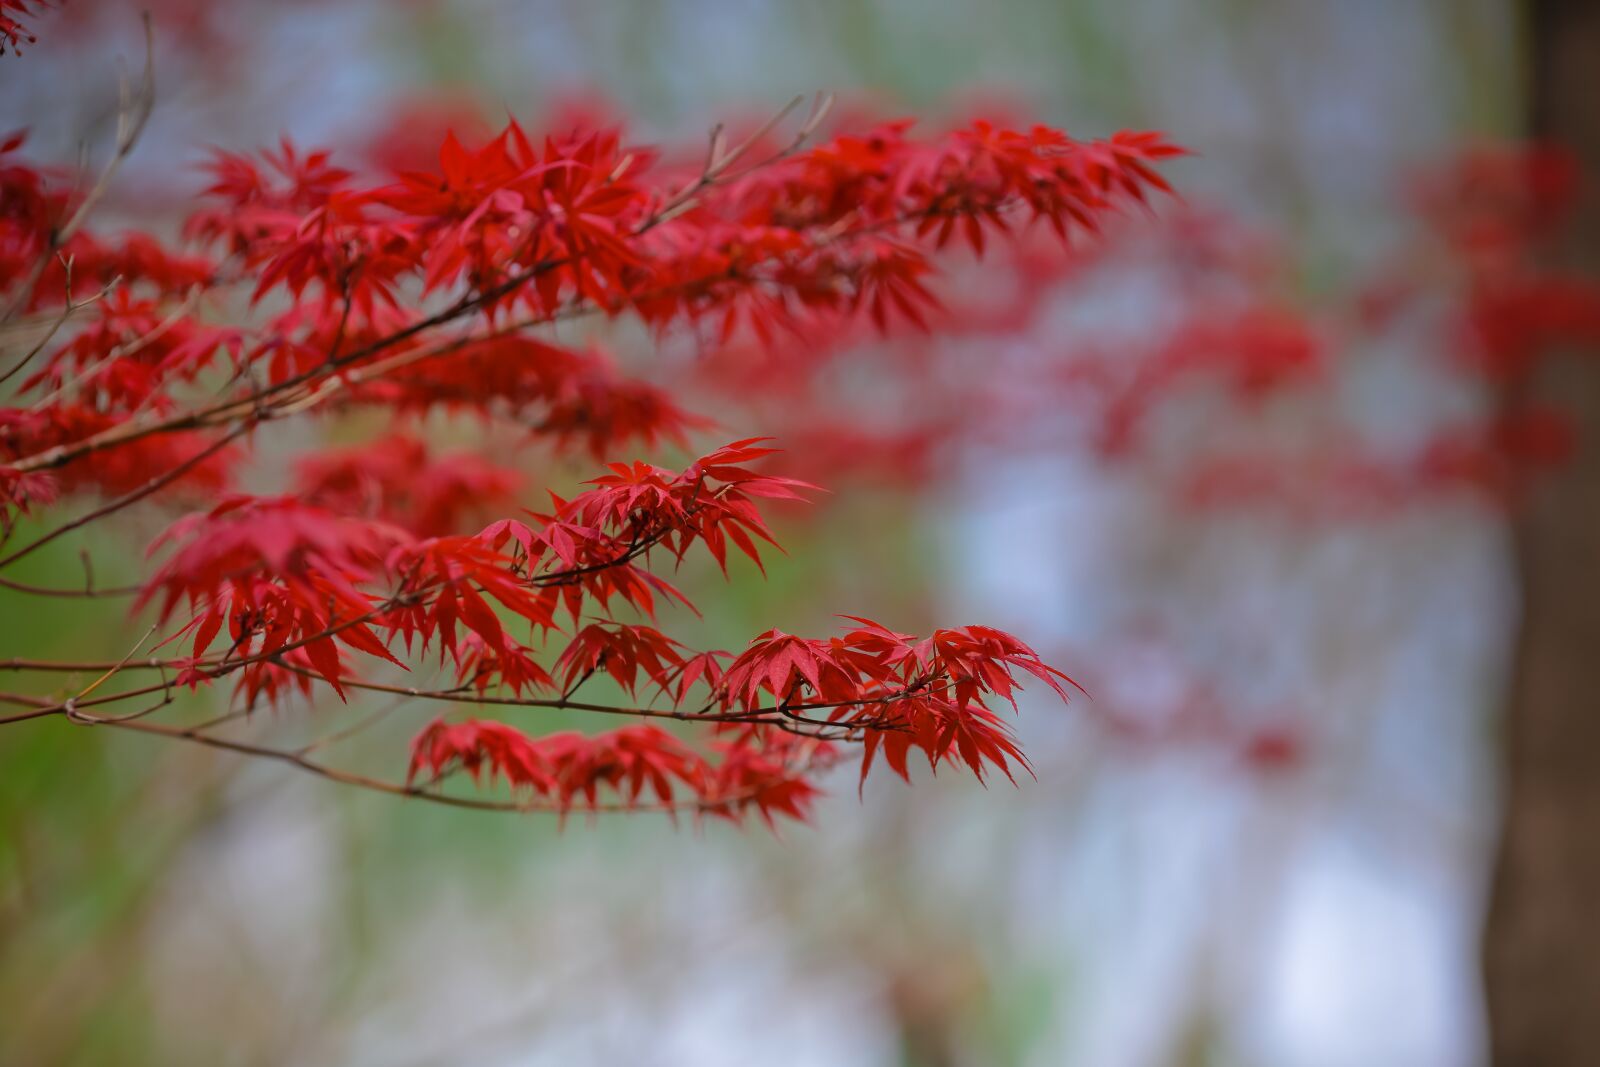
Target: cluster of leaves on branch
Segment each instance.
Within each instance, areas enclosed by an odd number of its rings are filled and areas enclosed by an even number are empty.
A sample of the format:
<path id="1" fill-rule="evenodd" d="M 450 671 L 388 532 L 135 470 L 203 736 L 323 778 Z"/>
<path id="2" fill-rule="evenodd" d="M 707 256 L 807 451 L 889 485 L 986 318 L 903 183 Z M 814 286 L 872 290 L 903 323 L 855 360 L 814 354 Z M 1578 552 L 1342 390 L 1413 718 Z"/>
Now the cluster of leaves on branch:
<path id="1" fill-rule="evenodd" d="M 1154 133 L 1083 142 L 1041 125 L 1017 130 L 983 121 L 927 137 L 896 121 L 819 139 L 828 103 L 820 97 L 795 132 L 788 111 L 735 143 L 718 128 L 702 158 L 630 143 L 618 127 L 577 128 L 536 135 L 514 121 L 483 144 L 445 136 L 433 168 L 375 175 L 287 141 L 259 153 L 216 152 L 204 168 L 209 180 L 175 244 L 148 232 L 108 237 L 85 224 L 143 121 L 125 114 L 112 162 L 91 188 L 26 160 L 21 133 L 0 142 L 0 375 L 13 393 L 0 415 L 0 572 L 90 523 L 116 524 L 132 507 L 187 510 L 152 545 L 151 574 L 133 590 L 1 581 L 9 598 L 127 596 L 166 656 L 130 651 L 75 694 L 9 695 L 11 723 L 57 715 L 279 759 L 340 781 L 467 806 L 556 809 L 657 806 L 734 818 L 806 815 L 817 773 L 854 746 L 864 775 L 879 756 L 904 777 L 911 756 L 1006 774 L 1027 765 L 994 705 L 1010 703 L 1023 675 L 1066 697 L 1065 677 L 1012 635 L 974 625 L 918 639 L 859 618 L 840 636 L 815 641 L 769 631 L 738 653 L 688 648 L 658 628 L 664 608 L 689 602 L 656 568 L 703 549 L 726 574 L 731 554 L 753 560 L 773 541 L 758 504 L 802 498 L 812 486 L 754 467 L 771 452 L 756 439 L 736 441 L 676 471 L 642 461 L 612 462 L 577 495 L 527 511 L 528 478 L 500 452 L 436 453 L 423 436 L 430 415 L 478 425 L 481 438 L 603 459 L 687 440 L 707 427 L 659 383 L 629 376 L 601 349 L 557 343 L 548 327 L 581 316 L 635 319 L 662 343 L 681 333 L 729 350 L 850 334 L 925 335 L 936 322 L 939 252 L 957 240 L 973 253 L 1034 228 L 1073 241 L 1166 184 L 1154 168 L 1179 152 Z M 231 689 L 238 714 L 297 695 L 323 708 L 361 692 L 387 693 L 406 705 L 473 705 L 479 718 L 445 715 L 417 735 L 406 781 L 371 779 L 311 757 L 156 719 L 180 689 Z M 259 494 L 258 449 L 280 422 L 317 426 L 361 412 L 379 412 L 393 427 L 368 443 L 303 450 L 279 492 Z M 537 717 L 554 708 L 652 720 L 594 736 L 539 731 Z M 586 702 L 579 692 L 597 674 L 614 680 L 632 704 Z M 510 798 L 451 790 L 461 776 L 509 784 Z M 158 671 L 159 682 L 128 687 L 130 671 Z"/>

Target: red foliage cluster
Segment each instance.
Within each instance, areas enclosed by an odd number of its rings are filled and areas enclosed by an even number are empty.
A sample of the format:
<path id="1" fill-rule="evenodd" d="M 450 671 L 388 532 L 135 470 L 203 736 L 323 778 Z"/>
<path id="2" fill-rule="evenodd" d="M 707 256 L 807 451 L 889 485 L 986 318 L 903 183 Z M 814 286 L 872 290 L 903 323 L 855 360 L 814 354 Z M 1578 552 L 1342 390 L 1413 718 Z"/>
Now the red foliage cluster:
<path id="1" fill-rule="evenodd" d="M 825 764 L 833 748 L 827 741 L 800 741 L 787 734 L 748 734 L 738 743 L 723 741 L 714 745 L 721 758 L 712 762 L 663 729 L 647 725 L 627 727 L 593 737 L 567 731 L 533 738 L 502 722 L 473 720 L 452 724 L 436 719 L 414 741 L 410 780 L 424 769 L 436 777 L 460 767 L 476 780 L 483 776 L 503 778 L 514 789 L 550 803 L 564 813 L 582 805 L 598 811 L 603 788 L 625 807 L 638 808 L 651 799 L 671 812 L 691 795 L 695 812 L 738 821 L 754 810 L 770 828 L 775 814 L 803 821 L 819 791 L 805 775 Z"/>
<path id="2" fill-rule="evenodd" d="M 1011 133 L 982 124 L 938 138 L 912 140 L 905 123 L 770 158 L 727 176 L 738 153 L 724 151 L 716 170 L 688 180 L 611 131 L 535 141 L 514 122 L 485 146 L 471 151 L 447 137 L 436 173 L 405 172 L 388 184 L 364 182 L 325 152 L 302 152 L 287 143 L 257 158 L 220 152 L 208 166 L 214 179 L 184 232 L 239 264 L 223 275 L 205 258 L 171 252 L 145 234 L 107 244 L 81 228 L 61 242 L 56 227 L 79 206 L 47 173 L 16 162 L 0 171 L 7 206 L 0 251 L 23 283 L 11 299 L 29 310 L 83 299 L 92 322 L 44 359 L 21 387 L 34 396 L 29 418 L 7 432 L 7 457 L 57 467 L 74 460 L 68 487 L 119 484 L 93 470 L 115 450 L 85 446 L 118 435 L 118 422 L 141 422 L 135 441 L 179 433 L 248 403 L 262 420 L 313 402 L 323 410 L 361 404 L 417 414 L 436 408 L 514 422 L 561 445 L 581 443 L 598 456 L 634 442 L 680 441 L 699 424 L 657 386 L 617 374 L 599 352 L 570 350 L 525 334 L 531 325 L 587 310 L 615 316 L 633 310 L 658 331 L 716 314 L 726 341 L 743 320 L 760 339 L 806 324 L 842 327 L 859 311 L 886 330 L 891 310 L 919 323 L 932 304 L 930 256 L 959 226 L 975 248 L 1017 216 L 1088 229 L 1120 197 L 1137 199 L 1162 183 L 1148 165 L 1177 152 L 1150 134 L 1082 145 L 1049 130 Z M 258 323 L 218 323 L 191 304 L 241 282 L 261 306 L 282 305 Z M 223 401 L 187 410 L 179 397 L 222 373 L 249 385 Z M 445 289 L 455 294 L 444 310 L 423 315 L 417 302 Z M 480 331 L 440 339 L 442 326 L 476 317 Z M 98 300 L 86 300 L 86 280 L 121 286 Z"/>
<path id="3" fill-rule="evenodd" d="M 433 161 L 382 174 L 287 141 L 258 154 L 216 151 L 177 245 L 142 232 L 107 237 L 88 225 L 105 183 L 81 183 L 23 160 L 20 134 L 0 141 L 0 312 L 21 347 L 6 346 L 0 381 L 13 383 L 0 418 L 0 518 L 9 537 L 15 516 L 95 493 L 110 496 L 87 513 L 0 557 L 2 569 L 62 535 L 136 506 L 200 505 L 155 540 L 153 572 L 131 593 L 182 656 L 116 663 L 101 681 L 52 711 L 148 731 L 161 728 L 91 709 L 147 693 L 169 704 L 173 685 L 202 689 L 230 681 L 239 705 L 385 692 L 407 703 L 565 709 L 681 721 L 684 737 L 649 724 L 596 735 L 527 733 L 485 718 L 434 722 L 417 737 L 405 785 L 323 767 L 306 754 L 232 744 L 346 781 L 446 802 L 569 810 L 659 805 L 723 817 L 804 818 L 817 792 L 815 776 L 854 744 L 864 776 L 879 752 L 903 776 L 909 754 L 1008 775 L 1026 762 L 996 710 L 1028 675 L 1065 697 L 1064 677 L 1013 636 L 981 627 L 939 630 L 922 641 L 866 621 L 827 641 L 767 632 L 739 654 L 689 648 L 660 629 L 662 608 L 688 599 L 653 567 L 702 549 L 726 576 L 734 554 L 758 566 L 774 538 L 758 505 L 805 497 L 809 483 L 751 466 L 772 454 L 761 437 L 735 441 L 679 469 L 617 460 L 570 498 L 552 492 L 545 510 L 520 509 L 528 479 L 511 457 L 536 438 L 557 456 L 684 445 L 709 424 L 681 406 L 670 369 L 628 370 L 595 344 L 557 344 L 549 330 L 575 317 L 632 318 L 665 348 L 681 334 L 759 360 L 800 336 L 820 345 L 868 330 L 885 339 L 938 322 L 939 253 L 956 244 L 979 256 L 1032 228 L 1068 239 L 1167 185 L 1154 166 L 1181 153 L 1155 133 L 1124 133 L 1089 143 L 1041 126 L 1011 129 L 987 120 L 921 137 L 903 120 L 817 137 L 827 109 L 819 99 L 793 139 L 780 138 L 784 116 L 735 146 L 718 132 L 699 166 L 592 121 L 540 136 L 516 122 L 472 145 L 445 130 Z M 370 439 L 334 448 L 306 429 L 344 414 L 396 423 Z M 508 783 L 514 799 L 467 798 L 447 788 L 456 774 Z M 13 46 L 37 4 L 0 0 L 0 34 Z M 99 689 L 124 669 L 160 669 L 159 686 Z M 426 437 L 442 424 L 477 446 L 438 454 Z M 99 597 L 90 577 L 82 591 L 4 582 L 17 594 Z M 611 681 L 632 707 L 578 695 L 595 678 Z M 143 128 L 139 99 L 119 138 Z"/>
<path id="4" fill-rule="evenodd" d="M 693 653 L 651 626 L 612 620 L 578 627 L 548 671 L 490 602 L 549 635 L 563 603 L 577 622 L 583 604 L 609 612 L 615 600 L 652 615 L 657 592 L 678 593 L 634 562 L 656 547 L 678 558 L 699 542 L 725 567 L 728 540 L 759 563 L 755 539 L 771 540 L 753 500 L 793 498 L 800 484 L 741 466 L 771 450 L 738 441 L 675 474 L 645 464 L 621 465 L 534 525 L 502 519 L 476 537 L 416 538 L 377 520 L 342 517 L 292 499 L 237 499 L 179 521 L 163 537 L 174 553 L 146 586 L 141 599 L 159 597 L 162 620 L 185 601 L 194 606 L 192 656 L 180 681 L 198 685 L 239 667 L 239 691 L 247 702 L 284 693 L 288 674 L 318 675 L 343 696 L 349 676 L 338 646 L 397 664 L 391 645 L 438 647 L 464 685 L 551 698 L 534 704 L 573 706 L 570 695 L 599 671 L 636 699 L 641 681 L 670 699 L 670 717 L 741 728 L 717 743 L 721 761 L 707 762 L 655 727 L 636 727 L 592 739 L 563 734 L 533 740 L 500 723 L 433 724 L 417 741 L 412 768 L 487 770 L 567 811 L 579 796 L 592 808 L 601 785 L 631 805 L 647 782 L 661 802 L 673 801 L 672 781 L 691 789 L 699 810 L 732 816 L 748 809 L 799 815 L 812 793 L 771 735 L 791 729 L 808 735 L 807 757 L 831 756 L 836 739 L 863 740 L 863 778 L 881 744 L 889 764 L 904 777 L 913 747 L 934 764 L 961 759 L 981 778 L 987 763 L 1006 773 L 1025 760 L 986 698 L 1014 701 L 1018 670 L 1043 681 L 1065 699 L 1064 676 L 1010 634 L 982 627 L 942 630 L 922 642 L 860 618 L 858 628 L 824 642 L 768 631 L 736 658 L 720 652 Z M 697 682 L 707 694 L 700 710 L 680 711 Z M 206 655 L 225 626 L 230 644 L 220 660 Z M 360 589 L 385 575 L 394 591 L 386 597 Z"/>
<path id="5" fill-rule="evenodd" d="M 397 431 L 357 446 L 324 449 L 303 457 L 296 464 L 295 495 L 299 500 L 336 513 L 381 519 L 425 538 L 463 532 L 474 517 L 480 520 L 511 507 L 526 479 L 519 469 L 497 466 L 476 452 L 464 451 L 437 456 L 423 438 Z"/>
<path id="6" fill-rule="evenodd" d="M 991 233 L 1010 233 L 1012 215 L 1047 224 L 1065 241 L 1070 230 L 1097 231 L 1099 216 L 1119 198 L 1142 201 L 1148 188 L 1167 188 L 1150 164 L 1182 153 L 1154 134 L 1127 134 L 1086 145 L 1041 126 L 1022 134 L 981 122 L 932 140 L 911 137 L 911 122 L 890 123 L 762 168 L 732 186 L 719 214 L 711 203 L 660 226 L 649 242 L 671 264 L 664 293 L 647 295 L 637 303 L 646 320 L 662 325 L 680 316 L 718 321 L 718 339 L 726 344 L 744 322 L 768 345 L 779 327 L 808 336 L 841 314 L 865 310 L 881 332 L 894 315 L 923 330 L 939 302 L 925 284 L 933 270 L 927 249 L 942 250 L 957 232 L 981 255 Z"/>
<path id="7" fill-rule="evenodd" d="M 708 721 L 724 729 L 710 760 L 658 726 L 634 726 L 593 737 L 565 733 L 532 738 L 500 722 L 431 723 L 413 742 L 412 778 L 425 768 L 436 776 L 459 766 L 476 777 L 484 772 L 567 812 L 580 801 L 594 810 L 603 786 L 622 804 L 637 804 L 646 784 L 660 803 L 671 805 L 687 790 L 697 810 L 732 818 L 750 810 L 801 817 L 815 790 L 792 761 L 835 760 L 838 741 L 863 740 L 860 777 L 864 780 L 880 747 L 893 770 L 909 781 L 908 754 L 919 750 L 934 769 L 942 762 L 963 761 L 981 780 L 988 765 L 1011 777 L 1011 765 L 1028 766 L 1003 720 L 984 704 L 985 696 L 1011 700 L 1019 669 L 1045 682 L 1065 700 L 1064 675 L 1011 635 L 984 627 L 942 630 L 921 641 L 861 618 L 857 629 L 827 640 L 805 639 L 769 630 L 724 669 L 718 664 L 728 653 L 690 654 L 649 626 L 595 625 L 578 632 L 557 663 L 569 692 L 597 669 L 604 669 L 633 694 L 641 677 L 673 697 L 672 707 L 681 707 L 687 686 L 700 680 L 709 692 L 705 707 L 692 714 L 671 713 L 670 718 Z"/>

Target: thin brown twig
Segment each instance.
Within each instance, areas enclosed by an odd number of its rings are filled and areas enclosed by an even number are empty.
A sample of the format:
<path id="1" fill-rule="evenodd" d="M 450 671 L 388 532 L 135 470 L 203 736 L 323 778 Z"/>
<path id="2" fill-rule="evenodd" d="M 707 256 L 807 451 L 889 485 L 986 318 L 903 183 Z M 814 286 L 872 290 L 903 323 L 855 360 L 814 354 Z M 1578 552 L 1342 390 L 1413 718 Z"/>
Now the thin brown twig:
<path id="1" fill-rule="evenodd" d="M 15 365 L 0 375 L 0 384 L 4 383 L 20 372 L 45 349 L 63 325 L 78 311 L 103 299 L 112 292 L 121 281 L 121 275 L 116 276 L 96 294 L 82 301 L 74 301 L 72 294 L 72 280 L 73 258 L 62 256 L 58 251 L 57 258 L 62 263 L 64 275 L 64 302 L 61 311 L 55 316 L 46 332 Z"/>
<path id="2" fill-rule="evenodd" d="M 29 595 L 62 598 L 108 598 L 132 596 L 137 595 L 142 589 L 138 586 L 127 586 L 96 589 L 89 587 L 82 589 L 37 586 L 0 577 L 0 587 Z"/>
<path id="3" fill-rule="evenodd" d="M 40 257 L 0 318 L 0 322 L 7 321 L 30 300 L 50 261 L 81 227 L 110 188 L 117 173 L 136 145 L 153 110 L 155 99 L 154 64 L 154 34 L 151 16 L 146 12 L 143 17 L 145 36 L 145 63 L 138 89 L 131 88 L 125 77 L 122 81 L 113 153 L 96 181 L 66 221 L 51 232 L 46 253 Z"/>
<path id="4" fill-rule="evenodd" d="M 0 568 L 6 567 L 66 534 L 122 509 L 156 492 L 220 451 L 251 428 L 246 422 L 231 428 L 206 447 L 177 465 L 153 477 L 139 487 L 98 508 L 51 531 L 0 559 Z"/>
<path id="5" fill-rule="evenodd" d="M 138 720 L 79 716 L 86 725 L 105 726 L 190 742 L 217 749 L 286 763 L 303 771 L 334 782 L 395 796 L 410 797 L 447 806 L 482 811 L 566 814 L 575 812 L 589 814 L 632 812 L 688 812 L 715 813 L 752 799 L 756 793 L 708 801 L 584 804 L 580 806 L 539 802 L 533 799 L 503 801 L 428 791 L 419 785 L 410 785 L 379 779 L 312 760 L 297 752 L 198 733 L 192 728 L 181 728 Z"/>

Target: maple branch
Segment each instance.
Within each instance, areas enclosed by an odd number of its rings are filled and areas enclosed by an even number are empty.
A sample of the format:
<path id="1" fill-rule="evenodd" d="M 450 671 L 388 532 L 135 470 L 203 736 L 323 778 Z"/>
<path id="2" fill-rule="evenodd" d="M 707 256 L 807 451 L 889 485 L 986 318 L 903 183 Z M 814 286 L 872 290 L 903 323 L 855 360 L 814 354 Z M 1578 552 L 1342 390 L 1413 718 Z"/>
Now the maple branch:
<path id="1" fill-rule="evenodd" d="M 340 677 L 339 686 L 412 699 L 502 707 L 577 711 L 645 718 L 661 718 L 684 722 L 743 723 L 779 725 L 783 718 L 806 725 L 849 730 L 868 728 L 888 731 L 899 729 L 897 725 L 857 721 L 847 722 L 813 719 L 797 714 L 801 711 L 828 710 L 895 702 L 934 692 L 926 682 L 912 683 L 901 689 L 851 700 L 831 702 L 787 703 L 732 712 L 680 711 L 641 706 L 606 705 L 575 701 L 565 696 L 550 699 L 494 696 L 451 690 L 431 690 L 365 681 L 351 677 Z M 315 681 L 330 681 L 316 672 L 292 663 L 278 662 L 276 666 Z"/>
<path id="2" fill-rule="evenodd" d="M 565 697 L 543 699 L 537 698 L 501 697 L 450 690 L 431 690 L 364 681 L 360 679 L 341 677 L 338 684 L 354 689 L 399 696 L 411 699 L 478 705 L 578 711 L 645 718 L 661 718 L 687 722 L 726 722 L 765 721 L 774 709 L 762 709 L 738 715 L 713 715 L 643 707 L 607 705 L 575 701 Z M 295 664 L 280 662 L 277 666 L 315 681 L 328 682 L 322 675 Z"/>
<path id="3" fill-rule="evenodd" d="M 37 586 L 0 577 L 0 587 L 29 595 L 60 598 L 112 598 L 138 595 L 141 590 L 138 586 L 113 587 L 102 589 L 91 588 L 77 589 Z"/>
<path id="4" fill-rule="evenodd" d="M 320 632 L 286 643 L 271 650 L 234 660 L 224 656 L 222 660 L 205 663 L 208 682 L 228 673 L 259 662 L 275 660 L 283 654 L 314 642 L 336 636 L 343 631 L 362 624 L 397 606 L 403 606 L 427 590 L 398 594 L 364 614 L 332 625 Z M 71 717 L 84 707 L 95 706 L 166 690 L 171 684 L 164 681 L 161 685 L 148 686 L 90 700 L 74 698 L 31 713 L 0 720 L 0 724 L 60 713 Z M 177 662 L 147 661 L 134 665 L 130 661 L 116 665 L 96 682 L 97 686 L 127 667 L 155 667 L 159 669 L 178 666 Z"/>
<path id="5" fill-rule="evenodd" d="M 214 455 L 252 428 L 250 424 L 241 423 L 229 430 L 205 448 L 173 467 L 153 477 L 142 485 L 126 494 L 55 529 L 0 559 L 0 568 L 4 568 L 64 535 L 120 510 L 158 491 Z"/>
<path id="6" fill-rule="evenodd" d="M 583 314 L 615 313 L 619 307 L 602 306 L 587 299 L 574 307 L 533 317 L 479 334 L 468 333 L 425 348 L 410 350 L 344 375 L 338 373 L 345 367 L 378 354 L 501 299 L 545 272 L 572 264 L 573 256 L 546 259 L 479 293 L 465 295 L 453 305 L 353 351 L 272 385 L 260 387 L 246 396 L 142 425 L 122 423 L 78 441 L 53 447 L 7 464 L 20 474 L 57 468 L 84 456 L 160 434 L 198 429 L 248 416 L 265 417 L 273 411 L 286 415 L 302 413 L 336 391 L 433 356 L 445 355 L 484 340 Z M 821 236 L 819 246 L 849 237 L 864 236 L 955 212 L 932 207 Z M 729 277 L 724 270 L 639 295 L 647 297 L 688 290 Z M 277 408 L 264 406 L 263 401 L 326 380 L 325 387 L 301 398 L 284 400 Z M 641 234 L 663 220 L 653 217 L 634 231 Z M 1009 197 L 994 207 L 998 211 L 1017 201 Z"/>
<path id="7" fill-rule="evenodd" d="M 777 113 L 731 151 L 726 149 L 723 125 L 719 123 L 713 127 L 709 140 L 707 159 L 699 176 L 657 208 L 649 222 L 634 232 L 639 235 L 693 207 L 699 193 L 721 181 L 735 180 L 763 167 L 776 163 L 799 149 L 822 122 L 834 103 L 832 94 L 818 94 L 814 97 L 811 111 L 796 136 L 788 146 L 768 158 L 731 177 L 724 173 L 783 121 L 805 100 L 803 95 L 796 95 Z"/>
<path id="8" fill-rule="evenodd" d="M 339 686 L 411 699 L 490 706 L 577 711 L 644 718 L 661 718 L 684 722 L 781 724 L 783 719 L 811 726 L 851 732 L 862 729 L 889 731 L 900 729 L 897 725 L 870 721 L 843 722 L 810 718 L 797 713 L 804 711 L 827 710 L 890 703 L 940 691 L 932 687 L 939 678 L 916 680 L 895 691 L 835 702 L 785 702 L 769 707 L 750 708 L 735 712 L 680 711 L 640 706 L 617 706 L 574 701 L 564 697 L 549 699 L 493 696 L 452 690 L 432 690 L 366 681 L 352 677 L 340 677 Z M 71 663 L 16 659 L 0 661 L 0 669 L 53 671 L 57 672 L 105 670 L 96 686 L 120 670 L 177 668 L 182 661 L 147 660 L 135 662 L 130 658 L 114 663 Z M 89 690 L 70 700 L 55 703 L 39 698 L 27 698 L 34 711 L 0 720 L 0 724 L 58 714 L 82 714 L 80 709 L 170 690 L 171 684 L 163 683 L 91 700 L 82 699 Z M 277 652 L 221 665 L 214 678 L 254 661 L 271 660 L 275 666 L 314 681 L 332 682 L 317 672 L 282 660 Z"/>
<path id="9" fill-rule="evenodd" d="M 117 661 L 101 661 L 79 662 L 38 660 L 22 658 L 12 658 L 0 661 L 0 670 L 19 671 L 57 672 L 64 673 L 85 671 L 99 671 L 119 666 Z M 120 664 L 120 669 L 160 669 L 174 665 L 173 661 L 161 661 L 154 658 L 137 662 L 131 661 Z"/>
<path id="10" fill-rule="evenodd" d="M 631 304 L 698 289 L 717 281 L 746 280 L 753 284 L 771 281 L 751 272 L 759 263 L 746 268 L 721 271 L 639 293 L 620 295 L 615 304 L 603 305 L 588 297 L 579 297 L 570 307 L 529 317 L 480 333 L 468 333 L 432 345 L 404 351 L 346 374 L 336 374 L 338 367 L 393 347 L 389 337 L 370 344 L 361 351 L 227 405 L 216 407 L 181 425 L 160 425 L 128 438 L 132 440 L 155 433 L 194 428 L 236 417 L 237 410 L 279 392 L 321 382 L 320 387 L 300 398 L 284 400 L 274 409 L 284 415 L 300 414 L 339 391 L 429 359 L 450 354 L 477 343 L 543 326 L 599 314 L 616 314 Z M 962 214 L 940 208 L 930 208 L 859 226 L 827 229 L 818 236 L 817 248 L 848 238 L 863 237 L 927 219 Z M 459 317 L 461 313 L 440 312 L 438 326 Z M 1016 198 L 1007 198 L 993 207 L 1002 211 L 1018 202 Z M 569 264 L 569 258 L 546 261 L 551 269 Z M 663 219 L 658 218 L 635 231 L 641 234 Z M 25 472 L 34 469 L 20 460 L 15 469 Z M 422 330 L 417 330 L 400 339 L 408 340 Z M 535 275 L 531 274 L 516 284 L 521 285 Z"/>
<path id="11" fill-rule="evenodd" d="M 141 440 L 152 435 L 196 429 L 253 413 L 259 419 L 272 409 L 263 407 L 263 400 L 328 376 L 349 364 L 381 352 L 436 327 L 453 321 L 486 304 L 502 298 L 542 273 L 570 262 L 567 258 L 543 261 L 497 286 L 473 296 L 465 296 L 449 308 L 400 329 L 357 350 L 276 384 L 259 388 L 248 395 L 142 426 L 126 423 L 111 427 L 78 442 L 56 446 L 7 465 L 21 474 L 57 468 L 86 455 Z M 464 337 L 452 343 L 457 347 L 471 342 L 472 338 Z"/>
<path id="12" fill-rule="evenodd" d="M 320 632 L 282 646 L 269 653 L 241 660 L 228 660 L 226 656 L 217 659 L 194 662 L 151 659 L 135 663 L 124 663 L 118 669 L 164 669 L 184 666 L 225 668 L 229 670 L 291 651 L 314 641 L 333 636 L 353 626 L 374 620 L 394 607 L 416 600 L 448 583 L 438 582 L 422 588 L 398 594 L 359 617 L 343 621 Z M 565 584 L 581 576 L 624 565 L 644 554 L 671 531 L 672 527 L 663 527 L 642 542 L 635 540 L 623 555 L 607 562 L 531 576 L 527 584 Z M 0 578 L 0 586 L 31 594 L 70 597 L 104 596 L 136 594 L 144 590 L 137 586 L 95 591 L 89 590 L 78 591 L 31 586 Z M 0 662 L 0 670 L 70 671 L 84 669 L 103 669 L 107 664 L 91 665 L 11 658 Z M 45 541 L 68 531 L 63 527 L 0 561 L 0 567 L 33 550 Z M 685 514 L 692 515 L 699 509 L 691 507 Z M 83 517 L 83 522 L 91 521 L 94 515 Z"/>
<path id="13" fill-rule="evenodd" d="M 676 813 L 681 812 L 716 813 L 758 797 L 760 790 L 715 799 L 675 802 L 618 802 L 575 805 L 523 800 L 503 801 L 428 791 L 425 785 L 409 785 L 375 778 L 313 760 L 299 752 L 225 738 L 200 732 L 198 727 L 178 727 L 144 721 L 131 717 L 119 718 L 88 715 L 79 712 L 73 721 L 79 725 L 127 730 L 284 763 L 332 782 L 399 797 L 408 797 L 452 807 L 483 811 L 562 814 L 574 813 L 595 814 L 634 812 Z M 20 719 L 0 719 L 0 724 Z"/>

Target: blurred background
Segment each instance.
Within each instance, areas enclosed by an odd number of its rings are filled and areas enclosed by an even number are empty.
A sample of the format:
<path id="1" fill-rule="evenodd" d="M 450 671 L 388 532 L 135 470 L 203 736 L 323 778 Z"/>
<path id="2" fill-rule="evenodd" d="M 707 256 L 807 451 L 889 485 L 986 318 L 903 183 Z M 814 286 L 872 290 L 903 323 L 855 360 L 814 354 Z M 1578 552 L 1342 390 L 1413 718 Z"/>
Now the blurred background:
<path id="1" fill-rule="evenodd" d="M 952 264 L 959 299 L 1009 309 L 924 341 L 915 369 L 894 351 L 842 362 L 812 384 L 804 414 L 856 412 L 882 435 L 829 458 L 795 413 L 709 374 L 695 345 L 656 352 L 624 328 L 607 338 L 629 365 L 685 387 L 722 426 L 696 445 L 757 432 L 779 435 L 790 471 L 836 490 L 812 513 L 785 512 L 769 581 L 686 574 L 705 616 L 685 633 L 728 648 L 767 627 L 826 634 L 835 610 L 869 615 L 905 631 L 973 620 L 1016 631 L 1085 684 L 1093 699 L 1025 702 L 1018 726 L 1038 779 L 985 788 L 965 779 L 834 781 L 812 824 L 769 835 L 645 816 L 586 824 L 458 812 L 347 791 L 276 766 L 43 722 L 0 735 L 0 1058 L 14 1064 L 715 1065 L 1446 1067 L 1483 1062 L 1488 1050 L 1477 961 L 1495 838 L 1494 722 L 1508 683 L 1517 590 L 1508 510 L 1473 473 L 1440 473 L 1439 436 L 1491 402 L 1451 353 L 1449 278 L 1405 315 L 1382 314 L 1395 269 L 1426 246 L 1415 177 L 1525 129 L 1523 26 L 1509 1 L 817 0 L 810 2 L 216 1 L 156 5 L 157 110 L 102 224 L 184 208 L 206 146 L 246 151 L 279 138 L 348 149 L 357 163 L 400 158 L 426 131 L 582 112 L 626 117 L 633 138 L 695 146 L 714 120 L 765 117 L 797 93 L 838 92 L 842 108 L 942 122 L 994 111 L 1096 137 L 1124 128 L 1158 128 L 1197 153 L 1169 171 L 1182 196 L 1124 221 L 1101 247 L 1023 265 L 1029 292 L 999 291 L 981 263 Z M 0 130 L 30 125 L 34 153 L 68 163 L 115 115 L 117 56 L 138 66 L 137 4 L 69 4 L 20 61 L 0 61 Z M 66 658 L 86 640 L 80 611 L 11 603 L 0 620 L 5 647 Z M 1215 368 L 1157 388 L 1135 371 L 1225 311 Z M 347 744 L 392 756 L 432 711 L 403 712 Z M 150 526 L 96 544 L 134 574 Z M 30 563 L 37 574 L 77 564 L 66 548 Z M 556 485 L 583 474 L 530 463 Z M 321 427 L 346 440 L 380 426 Z M 1241 470 L 1237 455 L 1283 461 Z"/>

